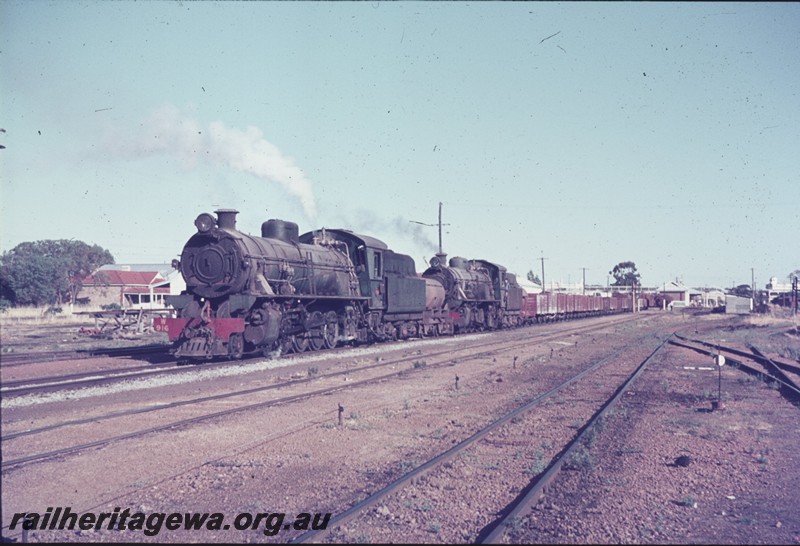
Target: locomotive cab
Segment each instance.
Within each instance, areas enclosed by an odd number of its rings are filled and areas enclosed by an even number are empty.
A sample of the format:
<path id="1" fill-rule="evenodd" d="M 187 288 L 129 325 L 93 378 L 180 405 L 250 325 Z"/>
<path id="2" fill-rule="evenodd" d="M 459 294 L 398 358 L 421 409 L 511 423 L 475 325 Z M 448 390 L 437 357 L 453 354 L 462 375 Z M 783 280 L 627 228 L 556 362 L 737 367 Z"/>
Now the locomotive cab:
<path id="1" fill-rule="evenodd" d="M 358 281 L 360 296 L 369 298 L 369 309 L 383 309 L 385 304 L 383 283 L 384 267 L 384 254 L 388 249 L 385 243 L 372 237 L 356 234 L 348 230 L 340 229 L 324 229 L 324 230 L 308 232 L 298 238 L 301 243 L 312 244 L 327 237 L 342 243 L 346 246 L 346 252 L 353 264 Z"/>
<path id="2" fill-rule="evenodd" d="M 359 275 L 360 282 L 370 297 L 370 308 L 375 309 L 383 309 L 384 305 L 383 278 L 383 253 L 382 249 L 360 245 L 357 248 L 357 253 L 366 265 L 364 269 Z M 366 292 L 362 288 L 362 293 Z"/>

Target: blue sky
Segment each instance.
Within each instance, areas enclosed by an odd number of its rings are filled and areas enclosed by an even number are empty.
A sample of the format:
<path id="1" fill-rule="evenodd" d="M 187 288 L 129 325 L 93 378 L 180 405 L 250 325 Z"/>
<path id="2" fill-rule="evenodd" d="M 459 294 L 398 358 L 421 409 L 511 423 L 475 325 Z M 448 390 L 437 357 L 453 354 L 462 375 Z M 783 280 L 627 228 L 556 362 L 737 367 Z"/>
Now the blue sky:
<path id="1" fill-rule="evenodd" d="M 800 268 L 800 3 L 425 3 L 131 2 L 4 2 L 0 5 L 0 145 L 0 250 L 28 240 L 73 238 L 108 248 L 119 263 L 166 263 L 179 255 L 198 214 L 221 207 L 239 209 L 238 228 L 255 235 L 268 217 L 298 222 L 301 233 L 319 227 L 344 227 L 383 239 L 393 250 L 412 255 L 420 272 L 437 248 L 437 229 L 411 222 L 437 223 L 438 203 L 443 202 L 444 249 L 449 255 L 492 260 L 519 274 L 540 270 L 544 254 L 546 280 L 577 281 L 586 267 L 586 283 L 606 283 L 608 273 L 619 261 L 634 260 L 647 286 L 680 277 L 691 286 L 749 284 L 753 267 L 758 286 Z"/>

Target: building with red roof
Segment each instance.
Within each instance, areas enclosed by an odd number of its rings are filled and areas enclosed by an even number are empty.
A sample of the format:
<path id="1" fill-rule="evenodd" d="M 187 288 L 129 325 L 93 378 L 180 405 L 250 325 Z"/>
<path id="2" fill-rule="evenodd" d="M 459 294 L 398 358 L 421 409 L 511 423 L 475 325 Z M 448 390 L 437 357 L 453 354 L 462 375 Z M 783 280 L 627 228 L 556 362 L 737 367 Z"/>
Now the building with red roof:
<path id="1" fill-rule="evenodd" d="M 81 289 L 78 295 L 78 302 L 95 306 L 116 304 L 124 309 L 133 308 L 160 309 L 165 307 L 164 297 L 171 294 L 179 294 L 186 286 L 179 271 L 169 270 L 159 271 L 154 267 L 150 270 L 135 270 L 137 266 L 111 265 L 101 268 L 83 280 Z"/>

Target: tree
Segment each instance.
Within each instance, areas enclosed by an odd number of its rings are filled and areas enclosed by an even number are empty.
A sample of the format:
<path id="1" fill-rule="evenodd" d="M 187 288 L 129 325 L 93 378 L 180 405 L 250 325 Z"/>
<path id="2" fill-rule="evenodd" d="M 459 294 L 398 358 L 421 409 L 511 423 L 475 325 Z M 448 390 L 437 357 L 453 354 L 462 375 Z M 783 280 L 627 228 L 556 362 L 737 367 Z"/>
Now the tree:
<path id="1" fill-rule="evenodd" d="M 741 284 L 730 289 L 730 291 L 733 295 L 745 298 L 749 298 L 753 297 L 752 288 L 749 284 Z"/>
<path id="2" fill-rule="evenodd" d="M 113 254 L 97 245 L 89 245 L 81 241 L 62 240 L 44 240 L 22 243 L 0 256 L 0 274 L 2 278 L 3 291 L 15 305 L 35 305 L 73 303 L 81 286 L 82 280 L 100 266 L 114 262 Z"/>
<path id="3" fill-rule="evenodd" d="M 640 283 L 640 275 L 636 269 L 635 263 L 631 261 L 625 261 L 617 264 L 609 274 L 612 275 L 615 279 L 613 286 L 638 286 Z"/>
<path id="4" fill-rule="evenodd" d="M 540 285 L 542 284 L 540 279 L 539 279 L 538 275 L 534 274 L 532 270 L 529 270 L 527 274 L 527 280 Z"/>

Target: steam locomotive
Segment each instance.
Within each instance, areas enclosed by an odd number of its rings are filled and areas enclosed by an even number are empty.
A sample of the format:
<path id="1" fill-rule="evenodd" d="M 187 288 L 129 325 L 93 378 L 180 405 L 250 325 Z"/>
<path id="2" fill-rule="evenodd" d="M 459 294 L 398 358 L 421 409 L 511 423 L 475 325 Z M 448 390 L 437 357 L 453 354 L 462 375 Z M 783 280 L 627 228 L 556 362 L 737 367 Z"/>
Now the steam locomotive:
<path id="1" fill-rule="evenodd" d="M 412 257 L 395 252 L 378 239 L 343 229 L 322 229 L 299 235 L 297 223 L 274 219 L 262 223 L 260 238 L 236 230 L 236 210 L 220 209 L 215 216 L 204 212 L 195 219 L 196 233 L 186 242 L 179 261 L 172 264 L 181 270 L 187 287 L 183 294 L 169 297 L 168 303 L 178 310 L 176 318 L 155 318 L 154 329 L 168 333 L 176 358 L 195 360 L 222 357 L 237 359 L 246 354 L 296 353 L 331 348 L 342 343 L 361 343 L 440 335 L 517 326 L 525 323 L 590 314 L 587 304 L 569 311 L 554 305 L 540 311 L 539 300 L 548 294 L 528 295 L 504 267 L 484 260 L 469 260 L 458 257 L 445 263 L 445 254 L 437 254 L 420 277 Z M 621 300 L 604 311 L 624 310 L 626 304 Z"/>

